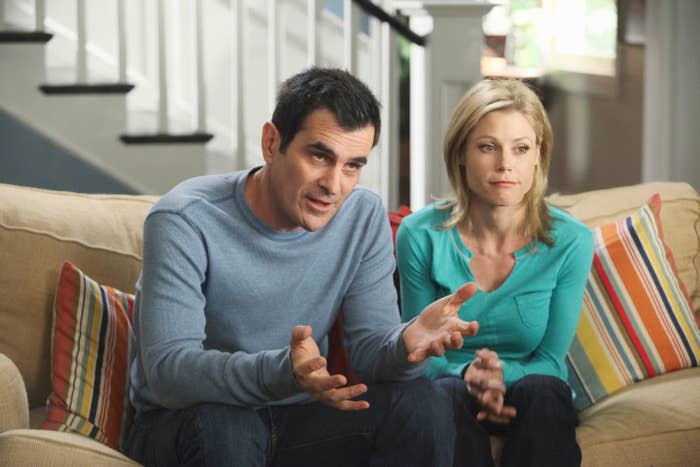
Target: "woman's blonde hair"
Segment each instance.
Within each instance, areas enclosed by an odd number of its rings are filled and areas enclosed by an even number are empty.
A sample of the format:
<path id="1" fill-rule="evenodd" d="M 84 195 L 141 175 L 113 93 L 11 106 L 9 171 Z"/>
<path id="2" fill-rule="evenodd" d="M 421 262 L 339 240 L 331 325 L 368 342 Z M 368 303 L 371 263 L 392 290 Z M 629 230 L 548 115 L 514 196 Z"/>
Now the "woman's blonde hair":
<path id="1" fill-rule="evenodd" d="M 551 156 L 553 137 L 550 123 L 540 99 L 528 86 L 519 80 L 507 79 L 484 79 L 468 90 L 459 103 L 450 120 L 444 141 L 443 151 L 448 176 L 455 193 L 454 198 L 449 199 L 440 207 L 451 210 L 449 218 L 441 227 L 448 229 L 468 220 L 470 204 L 470 192 L 467 181 L 466 166 L 462 163 L 470 134 L 479 121 L 488 113 L 497 110 L 515 110 L 523 114 L 532 126 L 536 135 L 536 142 L 539 148 L 539 160 L 535 168 L 533 184 L 529 192 L 525 195 L 526 213 L 520 232 L 526 236 L 538 239 L 551 246 L 552 241 L 550 235 L 551 217 L 544 201 Z"/>

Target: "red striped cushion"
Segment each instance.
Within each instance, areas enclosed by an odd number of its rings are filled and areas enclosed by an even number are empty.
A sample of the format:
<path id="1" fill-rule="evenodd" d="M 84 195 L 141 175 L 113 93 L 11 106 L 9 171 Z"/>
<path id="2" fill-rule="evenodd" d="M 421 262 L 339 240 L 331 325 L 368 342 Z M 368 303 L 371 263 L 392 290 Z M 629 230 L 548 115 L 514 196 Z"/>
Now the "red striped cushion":
<path id="1" fill-rule="evenodd" d="M 49 406 L 48 417 L 42 428 L 79 433 L 97 440 L 119 451 L 131 422 L 132 410 L 128 402 L 129 382 L 129 349 L 134 296 L 106 286 L 102 286 L 83 273 L 67 260 L 62 267 L 56 292 L 52 341 L 52 391 L 48 402 Z"/>
<path id="2" fill-rule="evenodd" d="M 656 194 L 650 201 L 630 217 L 592 230 L 596 246 L 592 269 L 587 282 L 581 319 L 567 359 L 569 367 L 569 383 L 576 393 L 576 405 L 580 409 L 630 384 L 668 372 L 697 365 L 700 358 L 700 337 L 684 287 L 678 276 L 670 250 L 664 246 L 659 215 L 660 197 Z"/>

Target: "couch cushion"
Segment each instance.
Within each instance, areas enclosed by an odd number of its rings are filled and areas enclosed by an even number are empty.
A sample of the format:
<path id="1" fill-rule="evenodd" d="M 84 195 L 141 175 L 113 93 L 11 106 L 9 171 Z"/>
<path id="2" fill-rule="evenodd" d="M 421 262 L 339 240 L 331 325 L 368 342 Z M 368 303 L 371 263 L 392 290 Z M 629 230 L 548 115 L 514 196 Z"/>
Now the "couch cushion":
<path id="1" fill-rule="evenodd" d="M 580 415 L 580 424 L 577 430 L 577 438 L 583 452 L 583 466 L 629 465 L 687 465 L 687 459 L 700 459 L 700 368 L 692 368 L 671 373 L 632 385 L 582 411 Z"/>
<path id="2" fill-rule="evenodd" d="M 656 193 L 660 193 L 662 202 L 661 217 L 666 242 L 672 251 L 678 267 L 680 277 L 687 288 L 697 320 L 700 319 L 700 238 L 700 199 L 694 189 L 686 183 L 654 182 L 625 187 L 620 187 L 571 195 L 553 195 L 547 198 L 549 202 L 564 209 L 590 226 L 602 225 L 629 215 Z"/>
<path id="3" fill-rule="evenodd" d="M 581 409 L 627 385 L 671 371 L 698 365 L 700 358 L 700 337 L 686 297 L 672 266 L 674 260 L 664 246 L 658 215 L 659 198 L 658 194 L 636 212 L 616 222 L 593 228 L 595 251 L 592 268 L 587 281 L 581 319 L 566 361 L 570 365 L 569 383 L 576 392 L 575 406 Z"/>
<path id="4" fill-rule="evenodd" d="M 13 331 L 0 333 L 0 353 L 5 353 L 18 367 L 26 384 L 30 407 L 43 406 L 50 391 L 50 338 L 54 293 L 59 271 L 64 260 L 70 260 L 99 282 L 111 285 L 127 292 L 133 292 L 140 269 L 142 228 L 144 217 L 157 198 L 113 195 L 90 195 L 60 192 L 0 184 L 0 262 L 3 266 L 0 271 L 0 329 Z"/>
<path id="5" fill-rule="evenodd" d="M 132 461 L 122 454 L 96 441 L 77 434 L 58 432 L 43 430 L 19 429 L 6 432 L 0 434 L 0 465 L 21 467 L 48 466 L 92 467 L 128 466 L 132 467 L 141 465 Z"/>
<path id="6" fill-rule="evenodd" d="M 52 363 L 51 368 L 52 392 L 49 398 L 48 417 L 42 428 L 76 432 L 97 440 L 115 449 L 120 449 L 130 426 L 133 412 L 129 403 L 129 350 L 133 335 L 132 325 L 134 296 L 94 281 L 67 260 L 62 268 L 56 293 L 54 322 L 52 338 Z"/>

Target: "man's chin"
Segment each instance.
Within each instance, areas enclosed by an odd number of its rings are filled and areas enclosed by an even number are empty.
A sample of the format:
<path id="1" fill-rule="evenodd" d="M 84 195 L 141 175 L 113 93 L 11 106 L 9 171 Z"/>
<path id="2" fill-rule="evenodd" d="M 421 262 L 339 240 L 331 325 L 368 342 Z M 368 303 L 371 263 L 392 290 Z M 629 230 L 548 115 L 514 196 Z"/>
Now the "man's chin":
<path id="1" fill-rule="evenodd" d="M 304 219 L 302 227 L 306 230 L 312 232 L 318 231 L 326 226 L 330 221 L 333 217 L 337 211 L 333 211 L 322 215 L 316 214 L 307 214 Z"/>

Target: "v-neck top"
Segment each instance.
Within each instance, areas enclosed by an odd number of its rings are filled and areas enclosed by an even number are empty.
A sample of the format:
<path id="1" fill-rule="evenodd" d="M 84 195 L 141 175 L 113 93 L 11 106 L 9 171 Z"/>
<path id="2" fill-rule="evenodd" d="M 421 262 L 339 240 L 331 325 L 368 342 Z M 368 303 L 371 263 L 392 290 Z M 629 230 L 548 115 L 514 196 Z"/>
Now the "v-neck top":
<path id="1" fill-rule="evenodd" d="M 486 348 L 496 351 L 504 364 L 504 381 L 507 387 L 527 374 L 545 374 L 567 380 L 565 357 L 579 321 L 585 283 L 592 263 L 593 241 L 589 228 L 562 210 L 548 206 L 553 220 L 551 234 L 553 245 L 549 246 L 536 240 L 514 252 L 515 263 L 509 275 L 499 287 L 489 292 L 479 291 L 460 308 L 459 315 L 464 320 L 480 322 L 478 335 L 465 338 L 463 349 L 447 351 L 444 356 L 431 358 L 426 374 L 431 377 L 459 376 L 467 364 L 471 362 L 477 349 Z M 449 209 L 439 209 L 439 203 L 434 203 L 404 219 L 397 234 L 397 253 L 400 282 L 402 317 L 407 321 L 418 315 L 423 308 L 435 300 L 454 292 L 463 284 L 476 281 L 469 264 L 473 254 L 462 241 L 457 228 L 447 229 L 439 228 L 449 217 Z"/>

